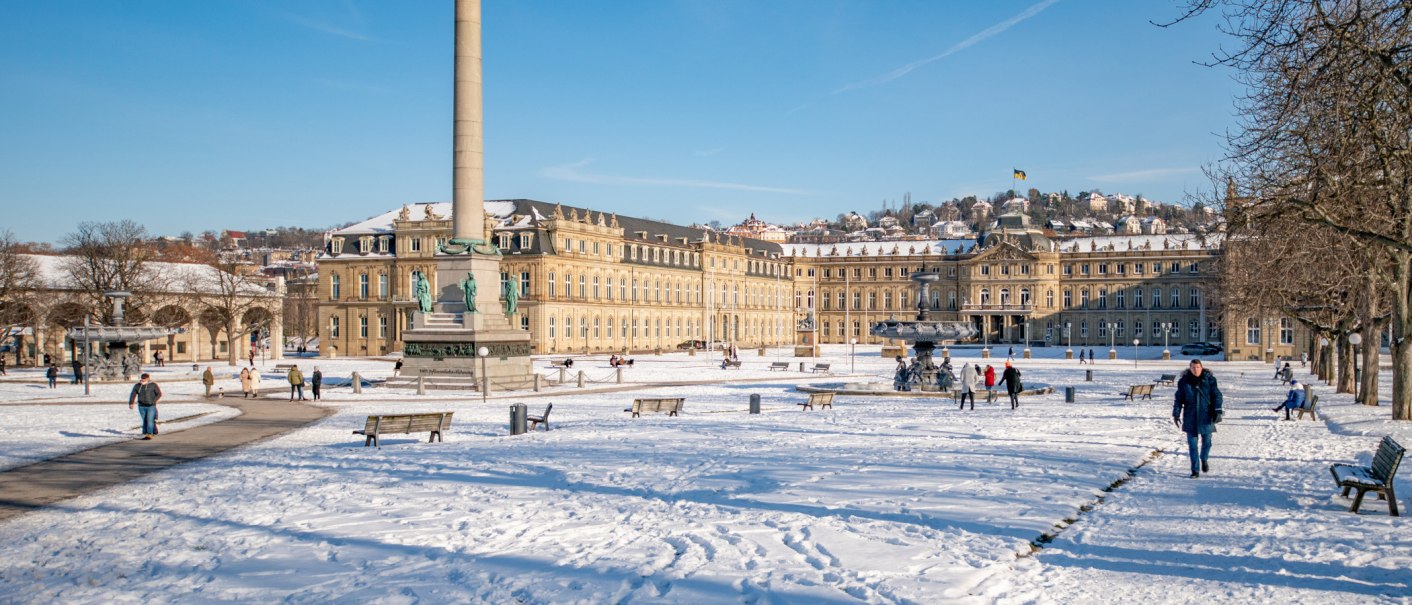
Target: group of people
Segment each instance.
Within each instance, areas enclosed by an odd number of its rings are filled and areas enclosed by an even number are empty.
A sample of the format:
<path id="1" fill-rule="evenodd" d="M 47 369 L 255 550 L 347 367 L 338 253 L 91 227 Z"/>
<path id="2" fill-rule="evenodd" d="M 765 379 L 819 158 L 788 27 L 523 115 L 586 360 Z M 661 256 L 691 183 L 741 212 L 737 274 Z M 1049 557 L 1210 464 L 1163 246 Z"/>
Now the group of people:
<path id="1" fill-rule="evenodd" d="M 255 367 L 241 368 L 239 375 L 243 398 L 258 398 L 262 379 L 260 372 Z M 304 394 L 305 377 L 297 365 L 293 365 L 287 373 L 286 378 L 290 386 L 290 401 L 298 400 L 302 401 L 307 400 Z M 308 380 L 311 390 L 313 400 L 320 400 L 323 375 L 319 368 L 315 367 Z M 201 378 L 205 391 L 206 397 L 211 397 L 215 382 L 215 375 L 212 368 L 208 366 L 203 373 Z"/>
<path id="2" fill-rule="evenodd" d="M 944 358 L 937 374 L 937 385 L 940 390 L 948 392 L 955 390 L 959 395 L 961 409 L 964 409 L 968 398 L 974 411 L 975 394 L 983 385 L 986 390 L 991 390 L 999 384 L 1003 384 L 1009 397 L 1012 411 L 1018 408 L 1018 395 L 1023 389 L 1020 372 L 1009 359 L 1005 363 L 1005 369 L 997 382 L 995 367 L 988 365 L 983 369 L 978 364 L 963 364 L 959 381 L 953 372 L 950 357 Z M 922 369 L 918 360 L 914 360 L 909 364 L 905 358 L 898 355 L 894 378 L 894 388 L 899 391 L 910 391 L 912 385 L 920 380 Z"/>
<path id="3" fill-rule="evenodd" d="M 611 367 L 615 368 L 623 366 L 632 367 L 634 363 L 634 360 L 625 356 L 619 356 L 615 354 L 610 357 L 608 362 Z"/>
<path id="4" fill-rule="evenodd" d="M 1087 350 L 1087 359 L 1085 359 L 1085 350 L 1081 348 L 1079 352 L 1078 360 L 1081 365 L 1086 363 L 1092 365 L 1095 360 L 1094 352 L 1091 348 Z"/>

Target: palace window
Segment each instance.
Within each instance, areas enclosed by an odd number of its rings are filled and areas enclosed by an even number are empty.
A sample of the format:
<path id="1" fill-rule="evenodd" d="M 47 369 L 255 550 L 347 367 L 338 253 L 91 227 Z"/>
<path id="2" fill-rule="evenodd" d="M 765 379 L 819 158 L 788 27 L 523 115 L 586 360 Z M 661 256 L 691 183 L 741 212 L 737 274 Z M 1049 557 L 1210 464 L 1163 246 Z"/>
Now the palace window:
<path id="1" fill-rule="evenodd" d="M 520 318 L 520 328 L 525 331 L 530 331 L 530 321 L 528 315 L 522 315 Z"/>
<path id="2" fill-rule="evenodd" d="M 1109 294 L 1106 287 L 1102 287 L 1098 289 L 1097 298 L 1098 309 L 1102 310 L 1107 308 L 1108 298 Z"/>
<path id="3" fill-rule="evenodd" d="M 1199 269 L 1198 262 L 1193 261 L 1188 264 L 1188 272 L 1194 274 L 1198 273 Z"/>
<path id="4" fill-rule="evenodd" d="M 1247 318 L 1246 325 L 1246 344 L 1257 345 L 1261 343 L 1261 328 L 1258 318 Z"/>
<path id="5" fill-rule="evenodd" d="M 528 233 L 520 234 L 519 241 L 519 245 L 522 250 L 527 250 L 532 247 L 533 239 L 533 235 Z"/>
<path id="6" fill-rule="evenodd" d="M 593 294 L 595 300 L 601 300 L 600 280 L 599 276 L 595 275 L 593 281 Z"/>
<path id="7" fill-rule="evenodd" d="M 982 288 L 979 293 L 979 301 L 981 306 L 987 306 L 990 302 L 990 292 L 988 288 Z"/>
<path id="8" fill-rule="evenodd" d="M 338 316 L 330 316 L 329 331 L 331 337 L 336 338 L 340 336 L 340 322 Z"/>
<path id="9" fill-rule="evenodd" d="M 1161 295 L 1162 292 L 1161 288 L 1153 288 L 1152 295 L 1152 309 L 1158 309 L 1162 307 Z"/>
<path id="10" fill-rule="evenodd" d="M 1189 332 L 1191 340 L 1199 340 L 1201 335 L 1200 330 L 1199 322 L 1195 320 L 1191 320 L 1189 323 Z"/>
<path id="11" fill-rule="evenodd" d="M 1009 288 L 1002 288 L 999 292 L 1000 304 L 1008 306 L 1011 302 L 1011 296 Z"/>
<path id="12" fill-rule="evenodd" d="M 1281 318 L 1279 322 L 1279 338 L 1280 344 L 1287 345 L 1292 345 L 1294 341 L 1294 330 L 1291 318 Z"/>
<path id="13" fill-rule="evenodd" d="M 1170 308 L 1180 308 L 1180 292 L 1179 288 L 1173 287 L 1170 291 Z"/>
<path id="14" fill-rule="evenodd" d="M 1190 308 L 1200 308 L 1200 297 L 1199 290 L 1194 287 L 1189 289 L 1189 304 Z"/>
<path id="15" fill-rule="evenodd" d="M 586 277 L 580 274 L 579 283 L 579 299 L 587 299 Z"/>
<path id="16" fill-rule="evenodd" d="M 530 293 L 530 274 L 527 270 L 520 273 L 520 296 L 527 297 Z"/>
<path id="17" fill-rule="evenodd" d="M 378 319 L 378 338 L 386 338 L 388 329 L 388 317 L 379 314 Z"/>
<path id="18" fill-rule="evenodd" d="M 368 338 L 368 318 L 365 316 L 359 316 L 359 336 L 362 338 Z"/>
<path id="19" fill-rule="evenodd" d="M 1143 309 L 1143 290 L 1140 288 L 1135 288 L 1133 297 L 1134 305 L 1134 309 Z"/>
<path id="20" fill-rule="evenodd" d="M 360 299 L 367 299 L 369 296 L 369 279 L 368 275 L 364 273 L 359 275 L 358 295 Z"/>
<path id="21" fill-rule="evenodd" d="M 548 297 L 552 298 L 556 297 L 555 273 L 551 271 L 548 274 Z"/>
<path id="22" fill-rule="evenodd" d="M 1085 287 L 1080 290 L 1080 308 L 1088 309 L 1090 297 L 1089 293 L 1089 289 Z"/>
<path id="23" fill-rule="evenodd" d="M 341 293 L 341 280 L 339 274 L 331 274 L 331 300 L 339 300 Z"/>
<path id="24" fill-rule="evenodd" d="M 548 319 L 548 338 L 552 340 L 556 338 L 556 321 L 555 317 L 551 316 Z"/>
<path id="25" fill-rule="evenodd" d="M 861 310 L 861 293 L 857 292 L 853 292 L 852 309 L 854 310 Z"/>
<path id="26" fill-rule="evenodd" d="M 1046 302 L 1045 304 L 1046 308 L 1054 308 L 1054 294 L 1052 289 L 1046 291 Z"/>
<path id="27" fill-rule="evenodd" d="M 1121 289 L 1117 289 L 1115 293 L 1115 309 L 1120 309 L 1120 310 L 1125 308 L 1125 290 Z"/>
<path id="28" fill-rule="evenodd" d="M 420 252 L 422 248 L 422 239 L 418 237 L 414 237 L 409 239 L 410 251 L 413 252 Z"/>
<path id="29" fill-rule="evenodd" d="M 873 291 L 868 291 L 868 310 L 875 310 L 877 301 L 877 294 Z"/>
<path id="30" fill-rule="evenodd" d="M 1072 308 L 1072 295 L 1071 290 L 1065 289 L 1062 293 L 1062 301 L 1064 309 L 1068 309 Z"/>
<path id="31" fill-rule="evenodd" d="M 1082 320 L 1080 326 L 1080 337 L 1084 339 L 1088 339 L 1088 324 L 1087 320 Z"/>
<path id="32" fill-rule="evenodd" d="M 389 282 L 388 275 L 384 273 L 378 275 L 378 295 L 380 299 L 387 299 L 389 296 Z"/>

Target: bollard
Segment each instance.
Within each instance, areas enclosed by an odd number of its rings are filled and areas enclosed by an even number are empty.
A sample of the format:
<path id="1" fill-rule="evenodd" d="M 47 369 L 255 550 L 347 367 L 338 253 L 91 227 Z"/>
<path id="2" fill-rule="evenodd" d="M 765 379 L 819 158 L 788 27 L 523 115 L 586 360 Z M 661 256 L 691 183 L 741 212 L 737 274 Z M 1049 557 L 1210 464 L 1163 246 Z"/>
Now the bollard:
<path id="1" fill-rule="evenodd" d="M 767 353 L 766 347 L 762 346 L 758 348 L 758 356 L 760 357 L 764 357 L 768 354 Z"/>
<path id="2" fill-rule="evenodd" d="M 1031 349 L 1027 348 L 1023 350 L 1023 359 L 1030 359 L 1032 358 L 1032 354 Z"/>
<path id="3" fill-rule="evenodd" d="M 426 395 L 425 384 L 425 374 L 420 374 L 417 379 L 417 395 Z"/>
<path id="4" fill-rule="evenodd" d="M 522 403 L 517 403 L 510 406 L 510 435 L 517 435 L 525 434 L 527 431 L 527 406 Z"/>
<path id="5" fill-rule="evenodd" d="M 1065 391 L 1065 403 L 1075 403 L 1075 387 L 1071 386 L 1064 387 Z"/>
<path id="6" fill-rule="evenodd" d="M 805 363 L 800 361 L 799 366 L 799 371 L 804 373 L 805 369 Z"/>
<path id="7" fill-rule="evenodd" d="M 1093 370 L 1089 369 L 1087 370 L 1086 371 L 1086 376 L 1085 380 L 1089 382 L 1093 382 Z"/>
<path id="8" fill-rule="evenodd" d="M 356 371 L 352 373 L 351 377 L 353 392 L 356 394 L 362 394 L 361 375 Z"/>
<path id="9" fill-rule="evenodd" d="M 1068 360 L 1072 360 L 1074 356 L 1072 349 L 1067 349 L 1065 353 L 1065 359 Z"/>
<path id="10" fill-rule="evenodd" d="M 488 375 L 482 377 L 480 383 L 483 399 L 487 398 L 490 393 L 491 386 L 490 383 L 490 379 Z"/>
<path id="11" fill-rule="evenodd" d="M 540 392 L 541 388 L 542 375 L 535 373 L 533 383 L 533 392 Z"/>
<path id="12" fill-rule="evenodd" d="M 584 371 L 580 370 L 577 377 L 577 387 L 582 388 L 585 386 L 585 378 Z"/>
<path id="13" fill-rule="evenodd" d="M 757 394 L 751 394 L 749 397 L 749 414 L 760 414 L 761 399 L 761 395 Z"/>
<path id="14" fill-rule="evenodd" d="M 566 376 L 566 368 L 561 366 L 559 369 L 559 376 L 558 383 L 561 384 L 565 383 L 567 381 Z"/>
<path id="15" fill-rule="evenodd" d="M 989 348 L 982 348 L 981 355 L 982 359 L 988 359 L 992 356 Z"/>
<path id="16" fill-rule="evenodd" d="M 692 347 L 688 349 L 688 355 L 691 356 L 695 356 L 696 354 L 696 348 Z"/>
<path id="17" fill-rule="evenodd" d="M 615 368 L 616 376 L 616 382 L 621 385 L 622 381 L 622 367 L 620 366 Z"/>

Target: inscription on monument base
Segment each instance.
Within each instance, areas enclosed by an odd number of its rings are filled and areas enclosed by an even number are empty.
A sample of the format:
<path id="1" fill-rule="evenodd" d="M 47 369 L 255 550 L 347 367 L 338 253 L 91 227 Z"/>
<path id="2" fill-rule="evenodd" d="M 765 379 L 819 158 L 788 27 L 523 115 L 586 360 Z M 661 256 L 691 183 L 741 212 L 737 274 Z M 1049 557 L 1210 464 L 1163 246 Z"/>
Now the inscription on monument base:
<path id="1" fill-rule="evenodd" d="M 409 342 L 404 344 L 404 355 L 408 357 L 431 358 L 478 358 L 477 351 L 480 346 L 486 347 L 489 352 L 487 357 L 494 358 L 517 357 L 528 357 L 530 353 L 530 346 L 528 342 L 518 343 L 510 343 L 498 342 L 479 344 L 472 342 L 450 343 L 423 343 Z"/>

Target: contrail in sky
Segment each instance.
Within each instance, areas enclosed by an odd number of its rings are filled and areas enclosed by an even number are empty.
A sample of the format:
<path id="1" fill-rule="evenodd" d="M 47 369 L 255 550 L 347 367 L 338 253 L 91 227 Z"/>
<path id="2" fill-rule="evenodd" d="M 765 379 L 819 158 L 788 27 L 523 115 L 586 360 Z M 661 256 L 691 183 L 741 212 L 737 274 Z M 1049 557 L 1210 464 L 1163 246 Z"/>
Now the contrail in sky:
<path id="1" fill-rule="evenodd" d="M 937 55 L 910 63 L 878 77 L 846 85 L 832 92 L 833 95 L 857 89 L 880 85 L 904 76 L 921 66 L 940 60 L 1001 33 L 1018 24 L 1036 15 L 1059 0 L 1042 0 L 1009 19 L 994 25 L 956 44 Z"/>

